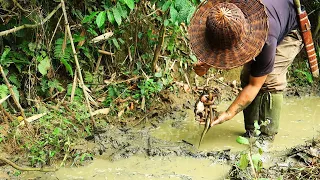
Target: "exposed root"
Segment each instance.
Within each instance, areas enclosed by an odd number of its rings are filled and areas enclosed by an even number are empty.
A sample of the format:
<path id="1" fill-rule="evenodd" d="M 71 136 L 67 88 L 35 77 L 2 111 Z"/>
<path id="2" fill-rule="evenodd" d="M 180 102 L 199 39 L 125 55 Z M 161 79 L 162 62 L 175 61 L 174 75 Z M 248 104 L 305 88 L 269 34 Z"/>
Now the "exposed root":
<path id="1" fill-rule="evenodd" d="M 5 158 L 0 156 L 0 161 L 2 161 L 10 165 L 14 168 L 21 171 L 33 171 L 48 172 L 54 172 L 58 170 L 59 169 L 54 168 L 56 169 L 42 168 L 38 168 L 22 167 L 18 166 L 18 165 L 11 161 Z"/>

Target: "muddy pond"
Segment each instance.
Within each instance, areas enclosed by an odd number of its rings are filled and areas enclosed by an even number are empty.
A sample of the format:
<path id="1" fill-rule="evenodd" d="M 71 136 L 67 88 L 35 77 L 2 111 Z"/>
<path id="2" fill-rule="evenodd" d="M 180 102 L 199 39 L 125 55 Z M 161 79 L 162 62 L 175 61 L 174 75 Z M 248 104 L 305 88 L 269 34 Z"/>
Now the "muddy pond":
<path id="1" fill-rule="evenodd" d="M 153 157 L 143 156 L 135 156 L 111 162 L 108 158 L 102 155 L 97 157 L 86 166 L 78 167 L 70 167 L 62 168 L 55 173 L 49 173 L 45 174 L 37 172 L 33 173 L 24 173 L 19 177 L 22 179 L 34 178 L 47 179 L 95 179 L 99 180 L 114 179 L 186 179 L 224 179 L 230 168 L 226 163 L 212 160 L 208 158 L 198 158 L 170 156 L 161 157 L 157 156 Z M 297 145 L 304 144 L 304 142 L 318 136 L 320 128 L 319 118 L 320 116 L 320 98 L 312 97 L 306 97 L 301 99 L 295 98 L 286 98 L 283 108 L 280 125 L 280 131 L 269 151 L 282 151 Z M 242 114 L 238 114 L 233 120 L 212 128 L 206 135 L 201 144 L 200 151 L 217 151 L 229 149 L 234 153 L 246 150 L 245 146 L 237 144 L 235 140 L 238 136 L 244 133 L 244 128 Z M 156 128 L 151 130 L 150 134 L 155 137 L 166 141 L 177 142 L 185 141 L 197 146 L 203 127 L 198 125 L 194 120 L 193 109 L 187 109 L 178 124 L 176 124 L 174 119 L 168 119 L 162 123 Z M 224 110 L 231 102 L 226 102 L 220 105 L 219 109 Z"/>

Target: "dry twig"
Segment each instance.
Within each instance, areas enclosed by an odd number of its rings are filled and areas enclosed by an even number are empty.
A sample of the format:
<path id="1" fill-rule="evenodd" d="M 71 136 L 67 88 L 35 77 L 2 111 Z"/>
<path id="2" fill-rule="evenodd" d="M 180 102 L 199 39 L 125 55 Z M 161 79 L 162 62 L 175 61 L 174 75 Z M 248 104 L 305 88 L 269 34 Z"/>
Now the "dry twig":
<path id="1" fill-rule="evenodd" d="M 114 53 L 105 51 L 106 50 L 99 50 L 97 51 L 101 54 L 107 55 L 114 56 Z"/>

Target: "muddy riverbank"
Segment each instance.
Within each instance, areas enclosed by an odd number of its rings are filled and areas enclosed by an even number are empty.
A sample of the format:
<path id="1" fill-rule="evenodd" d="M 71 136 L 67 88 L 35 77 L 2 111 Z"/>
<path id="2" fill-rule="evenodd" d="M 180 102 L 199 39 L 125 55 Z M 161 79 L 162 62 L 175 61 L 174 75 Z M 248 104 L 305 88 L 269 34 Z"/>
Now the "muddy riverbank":
<path id="1" fill-rule="evenodd" d="M 143 121 L 138 126 L 132 127 L 126 126 L 122 127 L 109 125 L 100 129 L 100 139 L 99 143 L 94 143 L 94 138 L 88 137 L 71 147 L 73 152 L 92 154 L 93 158 L 88 157 L 81 163 L 71 159 L 65 168 L 60 168 L 56 173 L 25 172 L 17 177 L 13 176 L 14 170 L 6 166 L 2 167 L 5 174 L 9 173 L 11 178 L 24 179 L 125 179 L 223 179 L 228 173 L 232 165 L 236 162 L 239 152 L 247 150 L 247 147 L 236 143 L 235 139 L 244 132 L 242 119 L 242 115 L 240 114 L 230 121 L 221 125 L 212 128 L 206 136 L 199 150 L 197 146 L 203 126 L 199 126 L 194 120 L 193 106 L 195 99 L 190 95 L 185 95 L 171 98 L 172 104 L 169 111 L 163 114 L 159 114 Z M 282 114 L 280 126 L 280 132 L 277 136 L 273 144 L 268 151 L 264 153 L 264 159 L 265 167 L 273 167 L 278 164 L 287 163 L 286 155 L 290 152 L 293 147 L 305 144 L 306 141 L 318 137 L 318 133 L 320 126 L 318 119 L 319 115 L 320 99 L 315 97 L 307 97 L 303 98 L 286 98 Z M 224 102 L 218 107 L 223 111 L 231 102 Z"/>

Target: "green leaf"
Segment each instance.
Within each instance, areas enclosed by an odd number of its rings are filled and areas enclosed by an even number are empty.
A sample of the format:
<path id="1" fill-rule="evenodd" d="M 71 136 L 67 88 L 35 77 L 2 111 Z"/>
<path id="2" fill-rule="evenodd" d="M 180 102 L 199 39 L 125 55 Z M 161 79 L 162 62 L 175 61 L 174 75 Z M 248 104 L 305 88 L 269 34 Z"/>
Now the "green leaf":
<path id="1" fill-rule="evenodd" d="M 104 25 L 104 24 L 106 20 L 106 12 L 104 11 L 102 12 L 100 12 L 97 17 L 96 19 L 96 23 L 99 29 L 100 28 Z"/>
<path id="2" fill-rule="evenodd" d="M 259 147 L 259 149 L 258 150 L 260 155 L 264 154 L 263 153 L 263 149 Z"/>
<path id="3" fill-rule="evenodd" d="M 254 121 L 254 128 L 258 130 L 259 128 L 260 130 L 260 126 L 258 122 L 259 121 Z"/>
<path id="4" fill-rule="evenodd" d="M 89 15 L 87 15 L 83 18 L 82 22 L 83 24 L 89 22 L 91 22 L 93 19 L 99 12 L 93 12 Z"/>
<path id="5" fill-rule="evenodd" d="M 73 71 L 72 67 L 65 58 L 61 58 L 60 60 L 64 65 L 67 71 L 68 71 L 71 76 L 73 76 Z"/>
<path id="6" fill-rule="evenodd" d="M 244 170 L 248 167 L 249 163 L 248 156 L 247 154 L 241 154 L 239 164 L 238 165 L 240 169 Z"/>
<path id="7" fill-rule="evenodd" d="M 19 88 L 21 87 L 21 83 L 22 82 L 18 81 L 16 74 L 11 74 L 13 75 L 10 75 L 8 79 L 9 79 L 11 83 L 12 83 Z"/>
<path id="8" fill-rule="evenodd" d="M 164 5 L 163 3 L 162 9 L 161 7 L 162 11 L 165 11 L 163 12 L 167 11 L 172 3 L 171 1 L 167 1 Z"/>
<path id="9" fill-rule="evenodd" d="M 125 44 L 125 42 L 122 38 L 118 38 L 118 40 L 121 44 Z"/>
<path id="10" fill-rule="evenodd" d="M 0 85 L 0 99 L 1 99 L 9 95 L 9 91 L 6 85 L 5 84 L 1 84 L 3 85 Z"/>
<path id="11" fill-rule="evenodd" d="M 260 168 L 261 155 L 259 154 L 254 154 L 253 156 L 252 154 L 252 158 L 251 156 L 253 164 L 255 168 L 255 169 L 259 171 L 261 167 Z"/>
<path id="12" fill-rule="evenodd" d="M 155 72 L 155 77 L 159 78 L 162 77 L 162 73 L 161 72 L 157 72 L 156 74 Z"/>
<path id="13" fill-rule="evenodd" d="M 168 26 L 170 22 L 168 22 L 170 21 L 166 19 L 164 22 L 164 26 Z"/>
<path id="14" fill-rule="evenodd" d="M 0 63 L 2 66 L 3 64 L 3 63 L 5 60 L 11 49 L 9 48 L 11 47 L 5 47 L 4 51 L 1 56 Z"/>
<path id="15" fill-rule="evenodd" d="M 43 75 L 46 75 L 48 70 L 49 70 L 51 65 L 50 63 L 50 59 L 47 57 L 46 57 L 39 63 L 38 68 L 39 72 Z"/>
<path id="16" fill-rule="evenodd" d="M 178 14 L 178 12 L 174 7 L 174 5 L 171 5 L 170 8 L 170 19 L 174 24 L 176 22 Z"/>
<path id="17" fill-rule="evenodd" d="M 190 57 L 192 61 L 192 63 L 196 63 L 198 61 L 197 57 L 193 54 L 191 54 Z"/>
<path id="18" fill-rule="evenodd" d="M 115 45 L 117 49 L 120 49 L 120 46 L 117 40 L 118 39 L 113 38 L 112 41 L 114 45 Z"/>
<path id="19" fill-rule="evenodd" d="M 56 127 L 53 132 L 52 134 L 56 136 L 59 135 L 62 130 L 61 128 L 57 127 Z"/>
<path id="20" fill-rule="evenodd" d="M 250 145 L 249 144 L 249 140 L 248 139 L 241 136 L 237 136 L 239 137 L 235 140 L 240 144 Z"/>
<path id="21" fill-rule="evenodd" d="M 133 10 L 135 6 L 134 1 L 135 0 L 124 0 L 127 6 L 132 10 Z"/>
<path id="22" fill-rule="evenodd" d="M 120 27 L 122 20 L 121 15 L 118 9 L 116 8 L 112 8 L 112 10 L 115 20 Z"/>
<path id="23" fill-rule="evenodd" d="M 107 11 L 107 16 L 110 23 L 114 24 L 115 23 L 115 19 L 113 13 L 111 11 Z"/>
<path id="24" fill-rule="evenodd" d="M 254 133 L 257 137 L 258 136 L 261 134 L 261 131 L 256 129 L 255 131 L 254 129 Z"/>
<path id="25" fill-rule="evenodd" d="M 122 7 L 120 3 L 117 3 L 116 7 L 122 18 L 126 18 L 127 16 L 127 11 L 124 9 Z"/>

